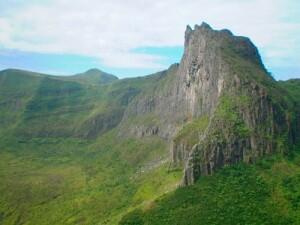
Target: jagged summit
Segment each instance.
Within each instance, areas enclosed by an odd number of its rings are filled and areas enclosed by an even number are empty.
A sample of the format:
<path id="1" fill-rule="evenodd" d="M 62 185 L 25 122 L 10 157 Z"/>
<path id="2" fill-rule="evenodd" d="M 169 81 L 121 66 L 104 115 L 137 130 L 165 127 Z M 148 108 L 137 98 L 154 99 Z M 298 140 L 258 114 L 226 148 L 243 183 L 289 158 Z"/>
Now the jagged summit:
<path id="1" fill-rule="evenodd" d="M 194 26 L 194 30 L 200 29 L 205 30 L 205 29 L 208 30 L 212 30 L 211 26 L 207 23 L 206 22 L 202 22 L 201 25 L 199 25 L 195 24 Z M 186 33 L 187 32 L 193 31 L 193 30 L 190 25 L 187 25 L 186 29 Z"/>
<path id="2" fill-rule="evenodd" d="M 212 30 L 211 26 L 207 23 L 206 22 L 202 22 L 200 26 L 196 24 L 195 27 L 195 29 L 203 29 Z"/>
<path id="3" fill-rule="evenodd" d="M 205 48 L 209 48 L 209 51 L 214 51 L 218 48 L 226 49 L 232 53 L 240 56 L 259 65 L 264 68 L 260 55 L 256 47 L 249 38 L 241 36 L 235 36 L 231 31 L 227 29 L 217 30 L 212 29 L 210 25 L 204 22 L 200 25 L 195 25 L 193 30 L 188 24 L 185 33 L 185 41 L 184 45 L 185 47 L 185 51 L 190 52 L 190 49 L 195 49 L 196 47 L 199 52 L 205 52 Z"/>
<path id="4" fill-rule="evenodd" d="M 185 170 L 183 184 L 192 184 L 201 176 L 211 174 L 219 168 L 225 165 L 232 164 L 242 161 L 249 163 L 255 161 L 258 157 L 276 152 L 281 148 L 274 140 L 284 135 L 290 137 L 291 133 L 288 116 L 283 109 L 284 100 L 279 97 L 280 88 L 274 88 L 276 84 L 266 71 L 261 60 L 258 50 L 249 38 L 236 36 L 227 30 L 213 30 L 206 22 L 192 29 L 188 25 L 185 34 L 185 40 L 184 53 L 180 63 L 177 67 L 167 71 L 166 80 L 151 93 L 144 94 L 134 100 L 126 110 L 123 122 L 130 121 L 123 133 L 130 135 L 141 137 L 157 135 L 172 142 L 171 149 L 174 164 L 184 164 Z M 141 124 L 134 122 L 134 118 L 153 118 L 148 124 Z M 185 130 L 185 123 L 193 123 L 202 128 Z M 270 140 L 266 137 L 275 137 Z M 286 142 L 292 141 L 286 138 Z"/>
<path id="5" fill-rule="evenodd" d="M 218 31 L 222 33 L 226 33 L 230 35 L 234 35 L 233 34 L 229 29 L 225 29 L 217 30 L 213 29 L 208 23 L 204 22 L 203 21 L 200 25 L 196 24 L 194 25 L 194 29 L 189 25 L 186 26 L 186 31 L 184 32 L 189 33 L 195 31 L 203 31 L 201 32 L 207 31 L 205 32 L 212 31 Z"/>

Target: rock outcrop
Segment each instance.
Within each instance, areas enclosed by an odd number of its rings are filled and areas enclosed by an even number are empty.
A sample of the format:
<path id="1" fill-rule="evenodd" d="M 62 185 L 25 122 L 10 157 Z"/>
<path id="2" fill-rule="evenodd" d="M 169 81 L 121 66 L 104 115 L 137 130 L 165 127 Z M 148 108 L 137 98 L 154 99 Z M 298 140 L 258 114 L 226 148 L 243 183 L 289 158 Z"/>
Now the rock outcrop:
<path id="1" fill-rule="evenodd" d="M 184 165 L 184 177 L 182 182 L 186 185 L 193 184 L 200 176 L 211 174 L 219 168 L 242 161 L 249 163 L 264 155 L 284 150 L 284 146 L 291 142 L 290 119 L 286 110 L 286 105 L 280 95 L 280 89 L 274 79 L 269 75 L 264 67 L 257 49 L 248 38 L 235 36 L 228 30 L 215 31 L 208 24 L 204 23 L 200 26 L 196 25 L 193 31 L 188 25 L 185 33 L 184 54 L 180 63 L 170 67 L 156 87 L 141 94 L 135 98 L 126 111 L 122 123 L 130 122 L 130 128 L 126 130 L 126 134 L 134 135 L 140 137 L 157 135 L 171 142 L 171 153 L 174 164 Z M 198 122 L 205 117 L 206 123 Z M 137 121 L 149 121 L 141 124 Z"/>

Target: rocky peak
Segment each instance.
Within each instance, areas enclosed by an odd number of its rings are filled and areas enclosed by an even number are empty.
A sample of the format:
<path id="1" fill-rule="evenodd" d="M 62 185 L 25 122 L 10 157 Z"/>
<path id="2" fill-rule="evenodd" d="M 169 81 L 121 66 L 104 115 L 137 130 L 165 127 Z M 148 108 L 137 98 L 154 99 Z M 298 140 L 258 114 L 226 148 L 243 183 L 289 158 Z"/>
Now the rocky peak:
<path id="1" fill-rule="evenodd" d="M 193 31 L 191 27 L 188 25 L 187 26 L 185 32 L 185 41 L 184 46 L 187 46 L 190 36 L 191 35 Z"/>
<path id="2" fill-rule="evenodd" d="M 199 32 L 203 32 L 201 33 L 212 31 L 212 29 L 209 24 L 208 24 L 204 22 L 199 26 L 200 25 L 196 25 L 194 26 L 194 30 L 189 26 L 191 25 L 187 25 L 185 33 L 185 47 L 186 47 L 192 34 L 197 30 Z"/>
<path id="3" fill-rule="evenodd" d="M 200 26 L 199 25 L 195 25 L 195 29 L 198 29 L 196 28 L 201 29 L 205 29 L 212 30 L 211 26 L 207 23 L 206 22 L 202 22 Z"/>
<path id="4" fill-rule="evenodd" d="M 154 93 L 148 93 L 143 96 L 137 97 L 129 107 L 125 115 L 125 120 L 129 117 L 135 117 L 150 114 L 149 117 L 159 117 L 154 121 L 158 121 L 158 125 L 149 124 L 149 127 L 141 126 L 134 126 L 135 131 L 132 133 L 139 134 L 152 134 L 152 132 L 146 132 L 143 130 L 156 129 L 156 134 L 168 139 L 172 138 L 176 133 L 178 128 L 184 123 L 205 114 L 210 114 L 214 111 L 227 80 L 230 80 L 232 66 L 227 59 L 233 55 L 237 58 L 242 58 L 251 64 L 259 64 L 259 69 L 263 69 L 259 54 L 256 48 L 248 38 L 233 36 L 231 32 L 227 30 L 218 31 L 213 29 L 205 22 L 200 25 L 195 25 L 193 30 L 188 24 L 185 33 L 185 47 L 183 56 L 179 65 L 166 71 L 167 76 L 163 80 L 167 81 L 163 83 L 163 87 L 157 87 Z"/>
<path id="5" fill-rule="evenodd" d="M 130 121 L 130 130 L 127 125 L 123 133 L 141 137 L 157 135 L 171 142 L 171 153 L 174 164 L 184 165 L 184 184 L 192 184 L 201 176 L 212 174 L 220 167 L 242 161 L 249 163 L 253 162 L 256 158 L 279 151 L 282 145 L 277 143 L 277 138 L 283 137 L 289 137 L 290 133 L 287 116 L 280 98 L 273 100 L 275 89 L 270 88 L 275 86 L 275 82 L 266 72 L 257 49 L 249 38 L 236 36 L 227 30 L 213 30 L 207 23 L 202 23 L 200 26 L 196 25 L 193 29 L 188 25 L 185 34 L 185 44 L 184 54 L 179 65 L 167 71 L 159 84 L 153 90 L 142 93 L 132 102 L 126 111 L 122 123 Z M 141 123 L 134 121 L 147 121 L 147 124 Z M 276 96 L 281 96 L 277 92 Z"/>
<path id="6" fill-rule="evenodd" d="M 213 51 L 219 48 L 226 49 L 230 49 L 233 53 L 245 58 L 262 66 L 263 66 L 262 60 L 257 49 L 250 39 L 246 37 L 238 36 L 234 36 L 232 32 L 228 29 L 216 30 L 212 29 L 207 23 L 203 22 L 200 26 L 195 24 L 194 30 L 188 25 L 185 32 L 185 53 L 191 52 L 191 49 L 197 49 L 200 53 L 205 51 L 206 48 L 209 48 L 209 51 Z"/>

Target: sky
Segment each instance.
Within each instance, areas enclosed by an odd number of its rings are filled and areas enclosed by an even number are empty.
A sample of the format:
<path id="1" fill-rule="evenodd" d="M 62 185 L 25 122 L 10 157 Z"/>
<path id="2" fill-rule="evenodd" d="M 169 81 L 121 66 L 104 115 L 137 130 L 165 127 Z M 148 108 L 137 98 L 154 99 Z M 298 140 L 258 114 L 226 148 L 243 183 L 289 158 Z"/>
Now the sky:
<path id="1" fill-rule="evenodd" d="M 179 62 L 183 52 L 184 34 L 187 25 L 200 24 L 204 21 L 208 23 L 215 29 L 229 28 L 235 35 L 247 36 L 254 42 L 260 52 L 266 67 L 276 79 L 281 80 L 292 78 L 300 78 L 300 0 L 125 0 L 0 0 L 0 70 L 8 68 L 16 68 L 58 75 L 68 75 L 85 71 L 91 68 L 98 68 L 104 71 L 115 74 L 120 77 L 129 77 L 148 74 L 168 68 L 172 63 Z"/>

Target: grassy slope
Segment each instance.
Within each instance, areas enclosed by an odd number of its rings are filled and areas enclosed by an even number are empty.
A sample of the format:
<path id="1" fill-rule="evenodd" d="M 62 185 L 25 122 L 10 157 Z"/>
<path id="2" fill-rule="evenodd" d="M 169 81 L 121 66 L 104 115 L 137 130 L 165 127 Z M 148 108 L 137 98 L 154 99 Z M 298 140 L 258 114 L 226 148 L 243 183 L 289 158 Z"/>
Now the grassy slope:
<path id="1" fill-rule="evenodd" d="M 10 143 L 1 141 L 0 166 L 0 175 L 1 179 L 0 188 L 2 194 L 0 198 L 0 210 L 3 220 L 1 224 L 103 224 L 105 220 L 109 225 L 113 219 L 117 220 L 122 212 L 126 211 L 129 206 L 134 207 L 157 196 L 174 187 L 180 176 L 180 172 L 167 172 L 167 162 L 159 161 L 161 157 L 166 157 L 165 145 L 161 140 L 151 139 L 142 141 L 132 140 L 116 140 L 114 130 L 95 141 L 86 141 L 78 139 L 38 138 L 25 142 L 18 143 L 14 140 Z M 155 177 L 155 183 L 147 178 Z M 153 166 L 149 167 L 150 162 Z"/>
<path id="2" fill-rule="evenodd" d="M 194 186 L 179 188 L 174 192 L 166 195 L 157 200 L 149 207 L 136 210 L 130 213 L 123 218 L 120 224 L 124 225 L 143 224 L 160 225 L 164 224 L 177 225 L 204 225 L 208 224 L 221 225 L 233 225 L 237 224 L 250 225 L 258 224 L 256 225 L 266 224 L 274 225 L 280 224 L 284 225 L 291 224 L 300 224 L 300 156 L 298 152 L 290 159 L 276 156 L 262 160 L 255 165 L 247 166 L 242 164 L 226 168 L 220 171 L 215 175 L 201 178 Z"/>
<path id="3" fill-rule="evenodd" d="M 150 77 L 112 81 L 112 83 L 95 85 L 85 84 L 82 79 L 78 82 L 28 72 L 11 70 L 2 72 L 0 76 L 0 112 L 1 116 L 0 123 L 0 224 L 6 225 L 15 224 L 49 225 L 62 224 L 116 224 L 120 217 L 130 209 L 143 205 L 164 193 L 175 188 L 181 176 L 181 171 L 169 171 L 166 143 L 158 138 L 152 138 L 140 140 L 119 138 L 114 124 L 103 131 L 90 129 L 103 121 L 107 121 L 114 112 L 122 112 L 133 97 L 141 91 L 155 85 L 155 81 L 160 79 L 160 74 Z M 91 138 L 85 133 L 90 130 L 94 132 Z"/>

